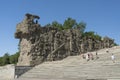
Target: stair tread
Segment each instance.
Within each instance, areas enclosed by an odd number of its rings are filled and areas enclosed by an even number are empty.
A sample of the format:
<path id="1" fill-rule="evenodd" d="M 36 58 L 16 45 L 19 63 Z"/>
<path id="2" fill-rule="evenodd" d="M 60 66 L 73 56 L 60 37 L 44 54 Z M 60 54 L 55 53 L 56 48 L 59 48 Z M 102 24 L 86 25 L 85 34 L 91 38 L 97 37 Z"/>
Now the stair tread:
<path id="1" fill-rule="evenodd" d="M 115 55 L 115 62 L 114 64 L 111 60 L 111 53 L 106 53 L 105 50 L 100 50 L 98 51 L 98 55 L 100 58 L 96 60 L 95 58 L 95 60 L 91 60 L 87 62 L 87 61 L 83 59 L 82 60 L 80 55 L 76 56 L 72 56 L 68 57 L 67 58 L 60 61 L 46 62 L 44 62 L 44 63 L 34 67 L 34 68 L 27 72 L 21 76 L 16 80 L 67 80 L 71 79 L 72 80 L 72 78 L 75 78 L 75 80 L 82 80 L 83 77 L 83 80 L 87 79 L 88 78 L 98 78 L 98 79 L 102 78 L 103 80 L 107 78 L 108 79 L 120 79 L 120 61 L 119 63 L 120 59 L 119 57 L 120 55 L 120 46 L 118 49 L 117 47 L 115 51 L 114 52 L 114 48 L 111 48 L 110 52 L 114 53 Z M 95 53 L 94 51 L 93 53 Z"/>

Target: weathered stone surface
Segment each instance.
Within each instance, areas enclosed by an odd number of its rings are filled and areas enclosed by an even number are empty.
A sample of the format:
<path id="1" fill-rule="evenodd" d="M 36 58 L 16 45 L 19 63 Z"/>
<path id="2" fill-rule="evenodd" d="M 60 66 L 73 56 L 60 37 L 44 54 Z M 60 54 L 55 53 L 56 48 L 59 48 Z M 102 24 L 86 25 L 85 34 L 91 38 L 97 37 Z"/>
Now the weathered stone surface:
<path id="1" fill-rule="evenodd" d="M 107 48 L 109 51 L 110 53 L 108 53 L 106 53 L 106 49 L 104 49 L 98 50 L 98 53 L 99 59 L 95 59 L 93 60 L 87 61 L 84 59 L 82 59 L 82 56 L 78 55 L 80 56 L 70 56 L 65 59 L 60 61 L 56 61 L 50 62 L 49 61 L 42 64 L 38 65 L 34 67 L 29 71 L 22 75 L 17 79 L 15 80 L 120 80 L 120 57 L 119 59 L 120 53 L 119 55 L 120 51 L 120 46 L 116 46 L 111 48 Z M 110 57 L 111 56 L 110 52 L 111 54 L 112 52 L 115 56 L 115 62 L 114 64 Z M 95 52 L 91 52 L 94 56 L 96 55 L 95 53 L 97 52 L 93 51 Z"/>
<path id="2" fill-rule="evenodd" d="M 14 79 L 15 69 L 15 67 L 12 63 L 11 65 L 7 65 L 2 67 L 0 67 L 0 80 L 10 80 Z"/>
<path id="3" fill-rule="evenodd" d="M 20 39 L 19 46 L 20 44 L 20 56 L 18 61 L 18 65 L 21 66 L 33 66 L 41 63 L 45 61 L 49 61 L 60 60 L 68 56 L 78 55 L 82 53 L 84 53 L 88 51 L 93 51 L 99 49 L 111 47 L 114 42 L 113 40 L 109 38 L 105 38 L 102 40 L 98 41 L 93 39 L 89 37 L 86 37 L 82 38 L 81 35 L 80 31 L 77 29 L 71 29 L 60 31 L 56 28 L 52 27 L 41 27 L 38 23 L 38 21 L 34 22 L 36 20 L 34 19 L 39 19 L 39 16 L 28 14 L 26 14 L 26 16 L 24 20 L 20 23 L 17 26 L 16 32 L 15 35 L 16 38 Z"/>
<path id="4" fill-rule="evenodd" d="M 32 69 L 34 67 L 28 66 L 15 66 L 15 70 L 14 75 L 15 73 L 15 78 L 18 78 L 19 77 L 26 72 Z"/>

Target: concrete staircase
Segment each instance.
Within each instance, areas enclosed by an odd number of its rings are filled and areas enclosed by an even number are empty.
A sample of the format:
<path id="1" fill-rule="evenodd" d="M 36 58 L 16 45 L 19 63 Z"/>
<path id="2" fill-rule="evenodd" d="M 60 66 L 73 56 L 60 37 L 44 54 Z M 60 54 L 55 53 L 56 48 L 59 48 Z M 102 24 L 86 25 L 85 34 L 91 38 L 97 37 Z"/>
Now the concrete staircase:
<path id="1" fill-rule="evenodd" d="M 67 58 L 60 61 L 46 62 L 35 67 L 21 76 L 17 79 L 15 80 L 120 80 L 120 47 L 118 46 L 116 47 L 114 47 L 109 49 L 109 53 L 106 53 L 106 49 L 99 50 L 98 53 L 99 59 L 96 59 L 88 61 L 87 62 L 84 58 L 83 60 L 80 55 L 76 56 L 72 56 L 68 57 Z M 115 63 L 112 62 L 111 58 L 111 54 L 112 52 L 115 56 Z M 95 56 L 95 52 L 91 52 L 94 54 Z"/>

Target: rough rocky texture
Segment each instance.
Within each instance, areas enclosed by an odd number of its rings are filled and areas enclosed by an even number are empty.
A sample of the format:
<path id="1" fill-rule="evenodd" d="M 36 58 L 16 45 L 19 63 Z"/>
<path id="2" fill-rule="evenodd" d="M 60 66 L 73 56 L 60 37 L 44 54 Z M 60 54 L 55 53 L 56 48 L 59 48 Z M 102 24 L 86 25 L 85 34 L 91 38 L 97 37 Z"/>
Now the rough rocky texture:
<path id="1" fill-rule="evenodd" d="M 20 40 L 19 44 L 20 52 L 20 56 L 18 61 L 18 65 L 21 66 L 33 66 L 41 63 L 45 61 L 49 61 L 60 60 L 67 57 L 68 56 L 78 55 L 82 53 L 88 52 L 89 51 L 93 51 L 99 49 L 105 48 L 112 47 L 112 46 L 114 42 L 112 39 L 106 37 L 99 41 L 92 39 L 89 37 L 87 37 L 81 38 L 81 34 L 79 30 L 77 29 L 71 29 L 60 31 L 56 28 L 52 27 L 41 27 L 38 23 L 37 19 L 39 19 L 39 16 L 28 14 L 26 14 L 25 18 L 22 22 L 17 25 L 16 33 L 15 34 L 15 38 L 21 39 Z"/>

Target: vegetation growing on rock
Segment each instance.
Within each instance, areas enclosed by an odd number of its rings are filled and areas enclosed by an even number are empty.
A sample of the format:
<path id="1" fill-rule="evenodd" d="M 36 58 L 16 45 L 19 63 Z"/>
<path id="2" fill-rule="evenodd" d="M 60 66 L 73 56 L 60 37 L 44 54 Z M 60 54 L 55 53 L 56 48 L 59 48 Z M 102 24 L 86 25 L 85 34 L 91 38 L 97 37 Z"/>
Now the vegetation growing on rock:
<path id="1" fill-rule="evenodd" d="M 38 24 L 38 21 L 34 22 L 34 19 L 39 19 L 39 16 L 34 15 L 30 14 L 26 14 L 26 16 L 24 20 L 20 23 L 17 26 L 16 32 L 15 35 L 16 38 L 20 39 L 19 50 L 20 51 L 13 55 L 9 55 L 7 52 L 3 57 L 0 57 L 0 65 L 12 64 L 16 64 L 18 62 L 19 65 L 36 65 L 44 61 L 48 61 L 59 60 L 64 58 L 68 56 L 77 55 L 90 51 L 98 50 L 99 49 L 112 47 L 113 46 L 118 44 L 114 43 L 114 40 L 108 37 L 103 37 L 97 34 L 96 35 L 94 31 L 85 32 L 86 27 L 86 23 L 84 22 L 76 22 L 76 20 L 71 18 L 67 18 L 62 25 L 61 23 L 60 23 L 56 21 L 53 21 L 52 24 L 48 24 L 43 27 L 40 26 L 40 24 Z M 19 60 L 18 58 L 19 56 Z"/>

